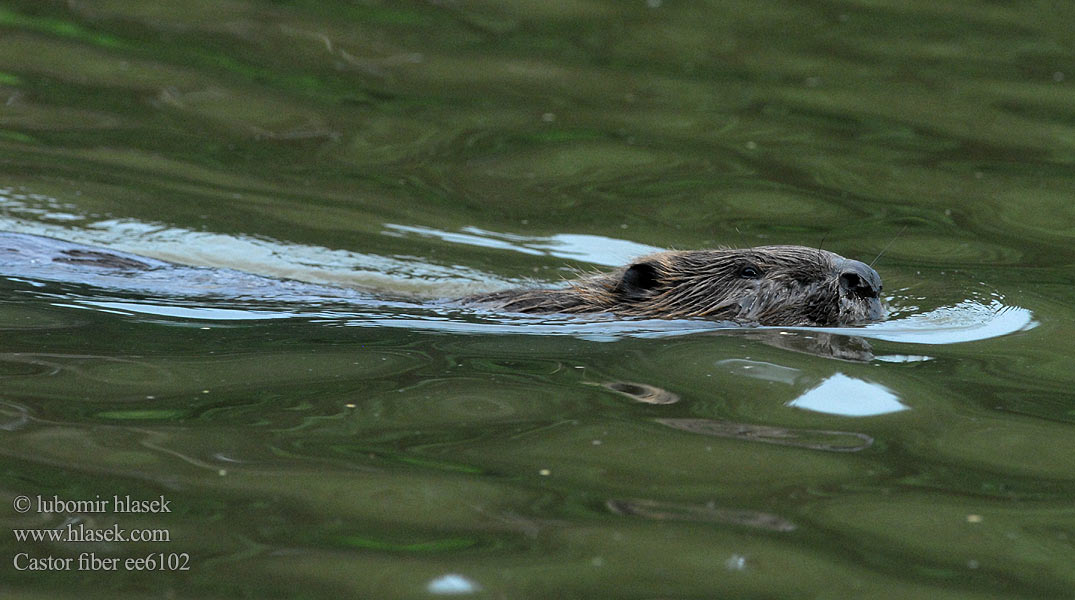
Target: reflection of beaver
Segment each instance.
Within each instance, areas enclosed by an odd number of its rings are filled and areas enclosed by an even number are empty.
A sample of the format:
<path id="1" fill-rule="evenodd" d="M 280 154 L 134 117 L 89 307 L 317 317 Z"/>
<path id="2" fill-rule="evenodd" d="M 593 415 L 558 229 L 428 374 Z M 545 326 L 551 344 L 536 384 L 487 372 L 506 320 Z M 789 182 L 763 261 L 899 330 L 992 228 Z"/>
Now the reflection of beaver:
<path id="1" fill-rule="evenodd" d="M 882 288 L 881 278 L 869 265 L 827 251 L 797 246 L 765 246 L 756 248 L 666 252 L 643 257 L 630 265 L 613 272 L 588 276 L 572 281 L 563 289 L 514 289 L 467 297 L 463 302 L 487 304 L 508 311 L 526 313 L 574 313 L 609 312 L 620 315 L 659 318 L 702 317 L 748 324 L 797 326 L 839 326 L 879 320 L 886 314 L 879 297 Z"/>

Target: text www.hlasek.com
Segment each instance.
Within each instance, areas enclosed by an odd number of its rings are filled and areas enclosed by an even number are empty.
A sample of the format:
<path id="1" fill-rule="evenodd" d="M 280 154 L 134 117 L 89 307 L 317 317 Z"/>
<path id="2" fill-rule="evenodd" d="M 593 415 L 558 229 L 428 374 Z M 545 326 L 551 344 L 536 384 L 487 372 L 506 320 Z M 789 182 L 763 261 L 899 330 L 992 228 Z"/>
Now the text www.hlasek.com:
<path id="1" fill-rule="evenodd" d="M 91 543 L 171 543 L 170 530 L 161 528 L 125 529 L 117 523 L 107 527 L 96 527 L 80 522 L 80 518 L 74 516 L 97 513 L 158 515 L 171 512 L 170 501 L 162 495 L 153 499 L 136 499 L 128 495 L 105 497 L 96 494 L 92 499 L 67 499 L 56 496 L 34 496 L 20 495 L 13 499 L 12 506 L 17 514 L 34 513 L 45 515 L 69 515 L 62 526 L 48 528 L 12 528 L 16 543 L 42 544 Z M 185 552 L 154 552 L 126 557 L 111 557 L 99 554 L 95 551 L 83 551 L 75 555 L 66 551 L 42 552 L 29 548 L 12 556 L 12 565 L 16 571 L 184 571 L 190 570 L 190 555 Z"/>
<path id="2" fill-rule="evenodd" d="M 135 529 L 129 531 L 119 527 L 117 523 L 111 527 L 103 529 L 89 528 L 82 524 L 68 524 L 65 528 L 55 529 L 12 529 L 17 542 L 35 542 L 170 542 L 170 532 L 166 529 Z"/>

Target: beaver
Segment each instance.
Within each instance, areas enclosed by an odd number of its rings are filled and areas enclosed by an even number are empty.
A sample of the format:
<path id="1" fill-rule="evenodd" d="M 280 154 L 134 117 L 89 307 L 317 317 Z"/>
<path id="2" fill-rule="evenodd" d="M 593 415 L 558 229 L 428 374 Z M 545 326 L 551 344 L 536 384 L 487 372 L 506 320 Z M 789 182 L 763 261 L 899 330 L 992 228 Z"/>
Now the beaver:
<path id="1" fill-rule="evenodd" d="M 663 252 L 643 257 L 616 271 L 585 276 L 571 281 L 563 288 L 512 289 L 469 296 L 462 299 L 462 303 L 488 306 L 505 311 L 523 313 L 611 313 L 622 316 L 672 319 L 698 317 L 750 325 L 787 326 L 844 326 L 882 320 L 886 312 L 880 298 L 882 283 L 879 274 L 866 264 L 828 251 L 792 245 L 775 245 L 741 249 L 723 248 L 708 250 Z"/>
<path id="2" fill-rule="evenodd" d="M 699 317 L 742 324 L 800 326 L 843 326 L 881 320 L 886 314 L 880 299 L 881 278 L 869 265 L 822 250 L 796 246 L 764 246 L 754 248 L 664 252 L 647 256 L 613 272 L 583 276 L 560 288 L 521 288 L 474 295 L 447 303 L 488 307 L 507 312 L 530 313 L 609 313 L 629 317 L 671 318 Z M 39 236 L 0 232 L 0 276 L 49 280 L 166 295 L 229 295 L 246 298 L 315 298 L 372 303 L 384 298 L 373 290 L 361 291 L 269 278 L 226 269 L 188 267 L 156 259 Z"/>

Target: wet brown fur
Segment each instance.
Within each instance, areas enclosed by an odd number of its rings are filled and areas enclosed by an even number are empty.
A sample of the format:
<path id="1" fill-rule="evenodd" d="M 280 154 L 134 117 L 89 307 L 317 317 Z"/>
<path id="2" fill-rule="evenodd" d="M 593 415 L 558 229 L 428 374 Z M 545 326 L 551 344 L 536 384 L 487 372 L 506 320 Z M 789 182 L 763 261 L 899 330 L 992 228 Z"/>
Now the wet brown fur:
<path id="1" fill-rule="evenodd" d="M 799 246 L 765 246 L 754 248 L 664 252 L 644 257 L 623 268 L 574 280 L 564 288 L 514 289 L 468 297 L 463 302 L 488 304 L 504 311 L 527 313 L 581 313 L 608 312 L 623 316 L 657 318 L 678 318 L 699 317 L 748 324 L 800 326 L 839 326 L 878 320 L 884 317 L 884 309 L 878 297 L 880 278 L 866 266 L 827 251 Z M 851 262 L 866 268 L 877 285 L 864 293 L 853 293 L 840 283 L 840 269 Z"/>

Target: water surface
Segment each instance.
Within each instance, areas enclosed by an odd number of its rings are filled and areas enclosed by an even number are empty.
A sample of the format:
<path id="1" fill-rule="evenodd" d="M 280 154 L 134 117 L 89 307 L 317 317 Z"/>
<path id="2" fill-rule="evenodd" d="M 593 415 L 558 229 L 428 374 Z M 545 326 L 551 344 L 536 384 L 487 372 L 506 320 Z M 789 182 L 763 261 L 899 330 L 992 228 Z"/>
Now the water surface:
<path id="1" fill-rule="evenodd" d="M 5 598 L 613 597 L 618 598 L 1070 598 L 1075 587 L 1075 378 L 1070 370 L 1075 299 L 1075 55 L 1070 40 L 1075 11 L 1066 4 L 893 2 L 357 2 L 231 2 L 5 2 L 0 5 L 0 231 L 43 235 L 189 266 L 175 281 L 29 267 L 0 273 L 0 446 L 4 528 L 166 528 L 170 542 L 31 542 L 5 536 L 0 559 Z M 510 316 L 452 307 L 434 300 L 532 282 L 551 283 L 658 249 L 785 243 L 824 247 L 875 264 L 884 279 L 892 320 L 860 329 L 737 329 L 706 322 Z M 90 552 L 101 558 L 188 554 L 190 569 L 29 571 L 17 556 L 75 558 Z M 170 500 L 169 514 L 15 511 L 18 496 L 77 500 L 120 497 Z"/>

